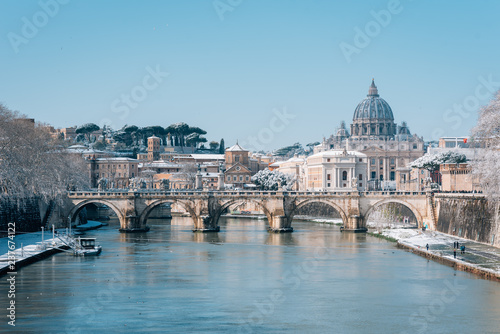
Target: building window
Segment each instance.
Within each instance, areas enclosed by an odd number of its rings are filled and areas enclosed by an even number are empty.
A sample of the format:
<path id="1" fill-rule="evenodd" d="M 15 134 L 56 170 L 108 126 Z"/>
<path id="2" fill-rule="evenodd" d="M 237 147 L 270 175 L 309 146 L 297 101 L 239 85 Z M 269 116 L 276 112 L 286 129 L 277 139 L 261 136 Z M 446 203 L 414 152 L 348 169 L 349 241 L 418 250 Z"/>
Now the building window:
<path id="1" fill-rule="evenodd" d="M 395 159 L 393 158 L 391 158 L 391 165 L 394 165 L 395 163 Z"/>
<path id="2" fill-rule="evenodd" d="M 360 182 L 363 178 L 363 174 L 359 174 L 358 180 L 359 178 Z"/>
<path id="3" fill-rule="evenodd" d="M 134 173 L 132 171 L 132 177 L 134 177 Z"/>
<path id="4" fill-rule="evenodd" d="M 238 156 L 235 156 L 235 161 L 238 162 L 239 162 L 240 158 L 239 154 Z"/>
<path id="5" fill-rule="evenodd" d="M 249 181 L 249 177 L 248 174 L 245 178 L 246 181 Z"/>
<path id="6" fill-rule="evenodd" d="M 233 181 L 237 181 L 237 176 L 233 176 Z"/>
<path id="7" fill-rule="evenodd" d="M 327 162 L 330 162 L 332 160 L 329 158 L 328 157 Z"/>
<path id="8" fill-rule="evenodd" d="M 342 180 L 345 180 L 343 181 L 347 180 L 347 171 L 343 171 L 342 176 Z"/>
<path id="9" fill-rule="evenodd" d="M 373 157 L 371 160 L 371 165 L 375 165 L 375 160 Z"/>
<path id="10" fill-rule="evenodd" d="M 359 158 L 359 162 L 362 162 L 362 158 Z"/>
<path id="11" fill-rule="evenodd" d="M 99 169 L 99 165 L 98 166 L 97 164 L 96 169 Z"/>
<path id="12" fill-rule="evenodd" d="M 239 177 L 239 181 L 243 181 L 243 176 L 240 175 Z"/>
<path id="13" fill-rule="evenodd" d="M 96 173 L 96 177 L 98 178 L 99 177 L 99 173 Z"/>
<path id="14" fill-rule="evenodd" d="M 359 187 L 361 188 L 362 187 L 362 183 L 359 183 Z"/>
<path id="15" fill-rule="evenodd" d="M 383 166 L 383 159 L 381 159 L 379 161 L 381 166 L 382 164 Z"/>
<path id="16" fill-rule="evenodd" d="M 331 184 L 329 183 L 327 183 L 327 187 L 331 187 Z"/>
<path id="17" fill-rule="evenodd" d="M 381 174 L 380 177 L 380 181 L 383 181 L 383 174 Z"/>
<path id="18" fill-rule="evenodd" d="M 376 173 L 377 172 L 373 171 L 371 173 L 371 179 L 376 179 Z"/>
<path id="19" fill-rule="evenodd" d="M 327 174 L 327 180 L 331 180 L 331 175 L 329 174 Z"/>
<path id="20" fill-rule="evenodd" d="M 417 144 L 414 144 L 413 147 L 413 149 L 417 149 Z"/>
<path id="21" fill-rule="evenodd" d="M 395 179 L 395 173 L 396 172 L 392 171 L 390 173 L 390 181 L 394 181 Z"/>

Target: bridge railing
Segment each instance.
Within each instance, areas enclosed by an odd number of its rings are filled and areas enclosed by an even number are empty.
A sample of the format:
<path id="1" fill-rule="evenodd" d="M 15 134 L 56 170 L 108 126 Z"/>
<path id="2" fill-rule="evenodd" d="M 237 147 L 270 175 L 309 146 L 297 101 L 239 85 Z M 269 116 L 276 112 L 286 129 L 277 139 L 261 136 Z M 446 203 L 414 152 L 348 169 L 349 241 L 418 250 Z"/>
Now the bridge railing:
<path id="1" fill-rule="evenodd" d="M 426 192 L 420 191 L 369 191 L 359 192 L 350 190 L 340 191 L 272 191 L 250 190 L 236 190 L 214 191 L 188 190 L 172 190 L 150 189 L 135 189 L 131 190 L 115 189 L 104 190 L 68 191 L 68 196 L 75 198 L 104 197 L 121 197 L 125 196 L 140 197 L 144 196 L 151 197 L 177 196 L 181 197 L 217 195 L 218 196 L 242 196 L 247 197 L 280 196 L 328 197 L 333 196 L 348 196 L 352 195 L 357 196 L 417 196 L 426 195 Z"/>

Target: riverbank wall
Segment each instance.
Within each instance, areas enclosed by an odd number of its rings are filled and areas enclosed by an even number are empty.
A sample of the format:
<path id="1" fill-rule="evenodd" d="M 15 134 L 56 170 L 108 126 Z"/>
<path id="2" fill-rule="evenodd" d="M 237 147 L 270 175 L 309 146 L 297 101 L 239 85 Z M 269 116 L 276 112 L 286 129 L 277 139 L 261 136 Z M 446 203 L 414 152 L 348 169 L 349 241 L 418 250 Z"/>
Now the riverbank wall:
<path id="1" fill-rule="evenodd" d="M 489 203 L 484 195 L 474 194 L 435 194 L 436 209 L 438 213 L 438 220 L 436 226 L 436 230 L 440 232 L 493 246 L 500 247 L 500 232 L 499 203 Z"/>
<path id="2" fill-rule="evenodd" d="M 418 255 L 429 259 L 439 263 L 447 265 L 455 269 L 471 273 L 476 275 L 484 279 L 500 282 L 500 274 L 494 271 L 485 268 L 481 268 L 473 264 L 462 261 L 458 259 L 451 259 L 447 257 L 428 251 L 425 249 L 416 247 L 412 245 L 408 244 L 403 241 L 397 241 L 397 247 L 403 249 L 407 250 L 413 253 Z"/>

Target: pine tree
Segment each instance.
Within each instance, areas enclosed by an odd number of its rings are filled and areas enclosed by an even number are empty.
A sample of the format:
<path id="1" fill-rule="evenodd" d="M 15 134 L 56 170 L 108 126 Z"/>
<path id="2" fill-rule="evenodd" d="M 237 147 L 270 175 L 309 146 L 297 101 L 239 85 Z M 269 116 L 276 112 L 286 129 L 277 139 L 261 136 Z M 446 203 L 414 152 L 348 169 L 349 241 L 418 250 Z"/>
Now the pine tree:
<path id="1" fill-rule="evenodd" d="M 222 138 L 219 145 L 219 154 L 224 154 L 225 152 L 225 148 L 224 139 Z"/>

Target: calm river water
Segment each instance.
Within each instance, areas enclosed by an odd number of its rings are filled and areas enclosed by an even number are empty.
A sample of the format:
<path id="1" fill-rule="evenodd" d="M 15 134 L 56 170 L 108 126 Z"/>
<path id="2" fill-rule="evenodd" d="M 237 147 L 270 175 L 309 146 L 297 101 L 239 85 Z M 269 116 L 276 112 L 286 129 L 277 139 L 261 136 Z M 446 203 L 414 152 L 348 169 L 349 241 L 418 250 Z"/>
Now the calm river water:
<path id="1" fill-rule="evenodd" d="M 166 221 L 150 220 L 151 232 L 138 234 L 121 234 L 116 223 L 90 233 L 86 236 L 96 236 L 104 251 L 96 258 L 79 258 L 63 253 L 18 270 L 16 285 L 17 327 L 7 326 L 6 312 L 8 287 L 4 276 L 0 285 L 0 300 L 4 314 L 0 329 L 28 333 L 94 333 L 117 332 L 143 333 L 154 332 L 181 333 L 460 333 L 500 333 L 500 285 L 425 259 L 395 248 L 394 244 L 367 235 L 341 233 L 337 226 L 307 222 L 294 222 L 295 232 L 290 234 L 267 234 L 265 220 L 221 218 L 221 232 L 214 234 L 193 234 L 189 219 L 177 217 Z"/>

